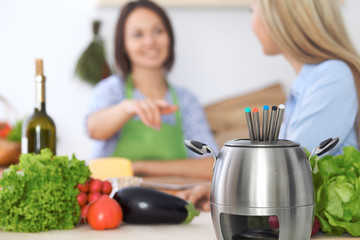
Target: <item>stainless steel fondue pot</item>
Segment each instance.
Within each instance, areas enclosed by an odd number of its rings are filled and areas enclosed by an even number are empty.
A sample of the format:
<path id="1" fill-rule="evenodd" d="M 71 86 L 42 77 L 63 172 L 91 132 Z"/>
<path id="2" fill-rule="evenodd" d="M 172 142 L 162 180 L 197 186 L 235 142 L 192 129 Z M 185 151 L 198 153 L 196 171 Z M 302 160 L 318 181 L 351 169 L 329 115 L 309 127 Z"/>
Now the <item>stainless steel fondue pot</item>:
<path id="1" fill-rule="evenodd" d="M 286 140 L 279 140 L 275 142 L 252 142 L 248 139 L 236 139 L 225 143 L 215 160 L 213 171 L 211 198 L 211 209 L 213 225 L 218 240 L 265 239 L 294 240 L 309 240 L 313 224 L 314 210 L 314 193 L 311 166 L 304 150 L 299 143 Z M 193 151 L 201 154 L 212 153 L 207 145 L 196 141 L 185 140 L 186 146 Z M 313 153 L 320 155 L 332 149 L 340 139 L 327 139 L 314 149 Z M 274 225 L 273 220 L 276 220 Z"/>

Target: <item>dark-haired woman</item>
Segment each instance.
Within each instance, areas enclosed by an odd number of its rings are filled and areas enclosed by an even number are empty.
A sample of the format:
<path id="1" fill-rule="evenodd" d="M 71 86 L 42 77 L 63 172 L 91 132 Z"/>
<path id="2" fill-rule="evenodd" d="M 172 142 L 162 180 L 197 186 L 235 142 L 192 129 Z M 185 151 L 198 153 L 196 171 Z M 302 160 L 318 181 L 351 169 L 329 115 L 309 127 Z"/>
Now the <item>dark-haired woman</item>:
<path id="1" fill-rule="evenodd" d="M 187 90 L 168 83 L 166 74 L 172 67 L 174 60 L 174 34 L 169 20 L 165 12 L 157 5 L 150 1 L 141 0 L 130 2 L 123 7 L 117 24 L 115 46 L 115 57 L 117 65 L 121 69 L 122 76 L 114 75 L 101 81 L 95 88 L 86 122 L 88 131 L 91 138 L 98 140 L 94 149 L 93 158 L 108 156 L 114 156 L 132 159 L 135 174 L 156 176 L 169 175 L 192 177 L 211 178 L 211 164 L 213 160 L 209 157 L 193 160 L 198 157 L 184 147 L 183 140 L 196 138 L 201 141 L 209 143 L 212 148 L 218 149 L 210 130 L 202 108 L 194 95 Z"/>

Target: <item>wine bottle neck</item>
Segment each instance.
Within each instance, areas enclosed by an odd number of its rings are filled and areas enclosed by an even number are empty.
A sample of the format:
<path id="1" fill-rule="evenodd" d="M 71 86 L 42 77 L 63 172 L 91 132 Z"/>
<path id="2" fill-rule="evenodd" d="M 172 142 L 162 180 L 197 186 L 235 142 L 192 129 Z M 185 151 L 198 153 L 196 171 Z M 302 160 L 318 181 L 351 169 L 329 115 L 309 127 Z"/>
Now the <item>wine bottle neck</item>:
<path id="1" fill-rule="evenodd" d="M 37 109 L 39 111 L 44 112 L 46 111 L 45 104 L 45 76 L 41 75 L 39 75 L 35 77 L 35 109 Z"/>

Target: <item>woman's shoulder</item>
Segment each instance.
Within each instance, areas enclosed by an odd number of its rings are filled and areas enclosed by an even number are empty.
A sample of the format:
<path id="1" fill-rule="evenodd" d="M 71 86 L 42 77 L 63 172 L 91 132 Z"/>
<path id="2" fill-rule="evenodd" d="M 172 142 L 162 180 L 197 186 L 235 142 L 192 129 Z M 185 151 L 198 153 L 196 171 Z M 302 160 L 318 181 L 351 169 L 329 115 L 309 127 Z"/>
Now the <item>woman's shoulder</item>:
<path id="1" fill-rule="evenodd" d="M 189 89 L 183 86 L 173 85 L 175 84 L 170 84 L 170 86 L 174 89 L 176 93 L 180 103 L 183 105 L 199 104 L 199 101 L 196 95 Z"/>
<path id="2" fill-rule="evenodd" d="M 353 76 L 352 75 L 352 73 L 351 69 L 348 64 L 341 60 L 333 59 L 329 59 L 331 60 L 326 60 L 318 64 L 316 68 L 316 72 L 319 73 L 327 73 L 327 75 L 334 74 L 339 75 L 343 75 L 344 77 L 344 74 Z"/>
<path id="3" fill-rule="evenodd" d="M 90 112 L 94 112 L 106 107 L 116 104 L 123 100 L 124 96 L 123 86 L 122 79 L 121 77 L 114 75 L 112 75 L 100 81 L 95 87 L 92 94 L 90 105 Z"/>
<path id="4" fill-rule="evenodd" d="M 331 59 L 332 60 L 327 60 L 317 64 L 310 65 L 310 72 L 309 80 L 315 85 L 319 84 L 319 86 L 325 84 L 327 85 L 332 84 L 336 85 L 341 84 L 348 84 L 353 85 L 354 81 L 353 75 L 351 69 L 348 64 L 341 60 Z"/>
<path id="5" fill-rule="evenodd" d="M 313 65 L 313 69 L 310 72 L 307 79 L 304 79 L 306 83 L 303 87 L 304 91 L 305 97 L 312 99 L 317 96 L 323 96 L 330 100 L 332 95 L 333 98 L 349 99 L 356 96 L 356 90 L 354 78 L 352 72 L 350 68 L 345 62 L 338 60 L 328 60 L 322 62 L 318 64 Z"/>
<path id="6" fill-rule="evenodd" d="M 101 80 L 96 84 L 96 87 L 115 87 L 121 85 L 123 85 L 123 78 L 121 76 L 113 74 L 115 75 L 113 75 L 108 76 L 108 77 Z"/>
<path id="7" fill-rule="evenodd" d="M 121 92 L 124 87 L 123 77 L 116 75 L 112 75 L 108 77 L 101 80 L 97 83 L 95 87 L 95 91 L 106 92 Z"/>
<path id="8" fill-rule="evenodd" d="M 196 95 L 189 89 L 183 86 L 181 86 L 174 84 L 170 84 L 170 85 L 175 91 L 179 97 L 184 98 L 182 97 L 188 98 L 197 99 Z"/>

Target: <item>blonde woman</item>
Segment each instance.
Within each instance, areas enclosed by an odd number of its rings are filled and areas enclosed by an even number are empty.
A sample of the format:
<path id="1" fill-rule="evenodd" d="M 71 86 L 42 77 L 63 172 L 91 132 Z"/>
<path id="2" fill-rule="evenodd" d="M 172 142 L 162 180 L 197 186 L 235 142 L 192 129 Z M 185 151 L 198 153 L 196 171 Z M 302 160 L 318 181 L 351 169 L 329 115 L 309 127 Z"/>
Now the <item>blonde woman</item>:
<path id="1" fill-rule="evenodd" d="M 340 141 L 336 148 L 329 154 L 339 154 L 344 146 L 357 146 L 356 121 L 358 113 L 358 98 L 356 89 L 360 86 L 360 59 L 348 37 L 341 16 L 338 0 L 278 0 L 274 1 L 262 0 L 255 0 L 251 3 L 253 11 L 252 27 L 263 48 L 263 52 L 268 55 L 282 54 L 287 60 L 297 74 L 287 99 L 284 121 L 280 134 L 280 138 L 290 139 L 300 143 L 310 151 L 322 141 L 330 137 L 339 137 Z"/>
<path id="2" fill-rule="evenodd" d="M 287 100 L 284 120 L 280 134 L 280 138 L 289 139 L 298 142 L 303 146 L 310 150 L 323 140 L 330 137 L 339 137 L 340 141 L 336 148 L 332 150 L 330 154 L 338 154 L 344 146 L 358 146 L 357 137 L 358 121 L 357 123 L 359 101 L 358 94 L 360 83 L 360 58 L 350 41 L 342 20 L 338 0 L 253 0 L 250 5 L 253 11 L 252 26 L 254 32 L 261 43 L 264 54 L 269 55 L 283 55 L 297 74 Z M 209 203 L 210 187 L 199 187 L 195 189 L 179 193 L 180 196 L 186 199 L 190 199 L 195 203 L 202 199 Z"/>

